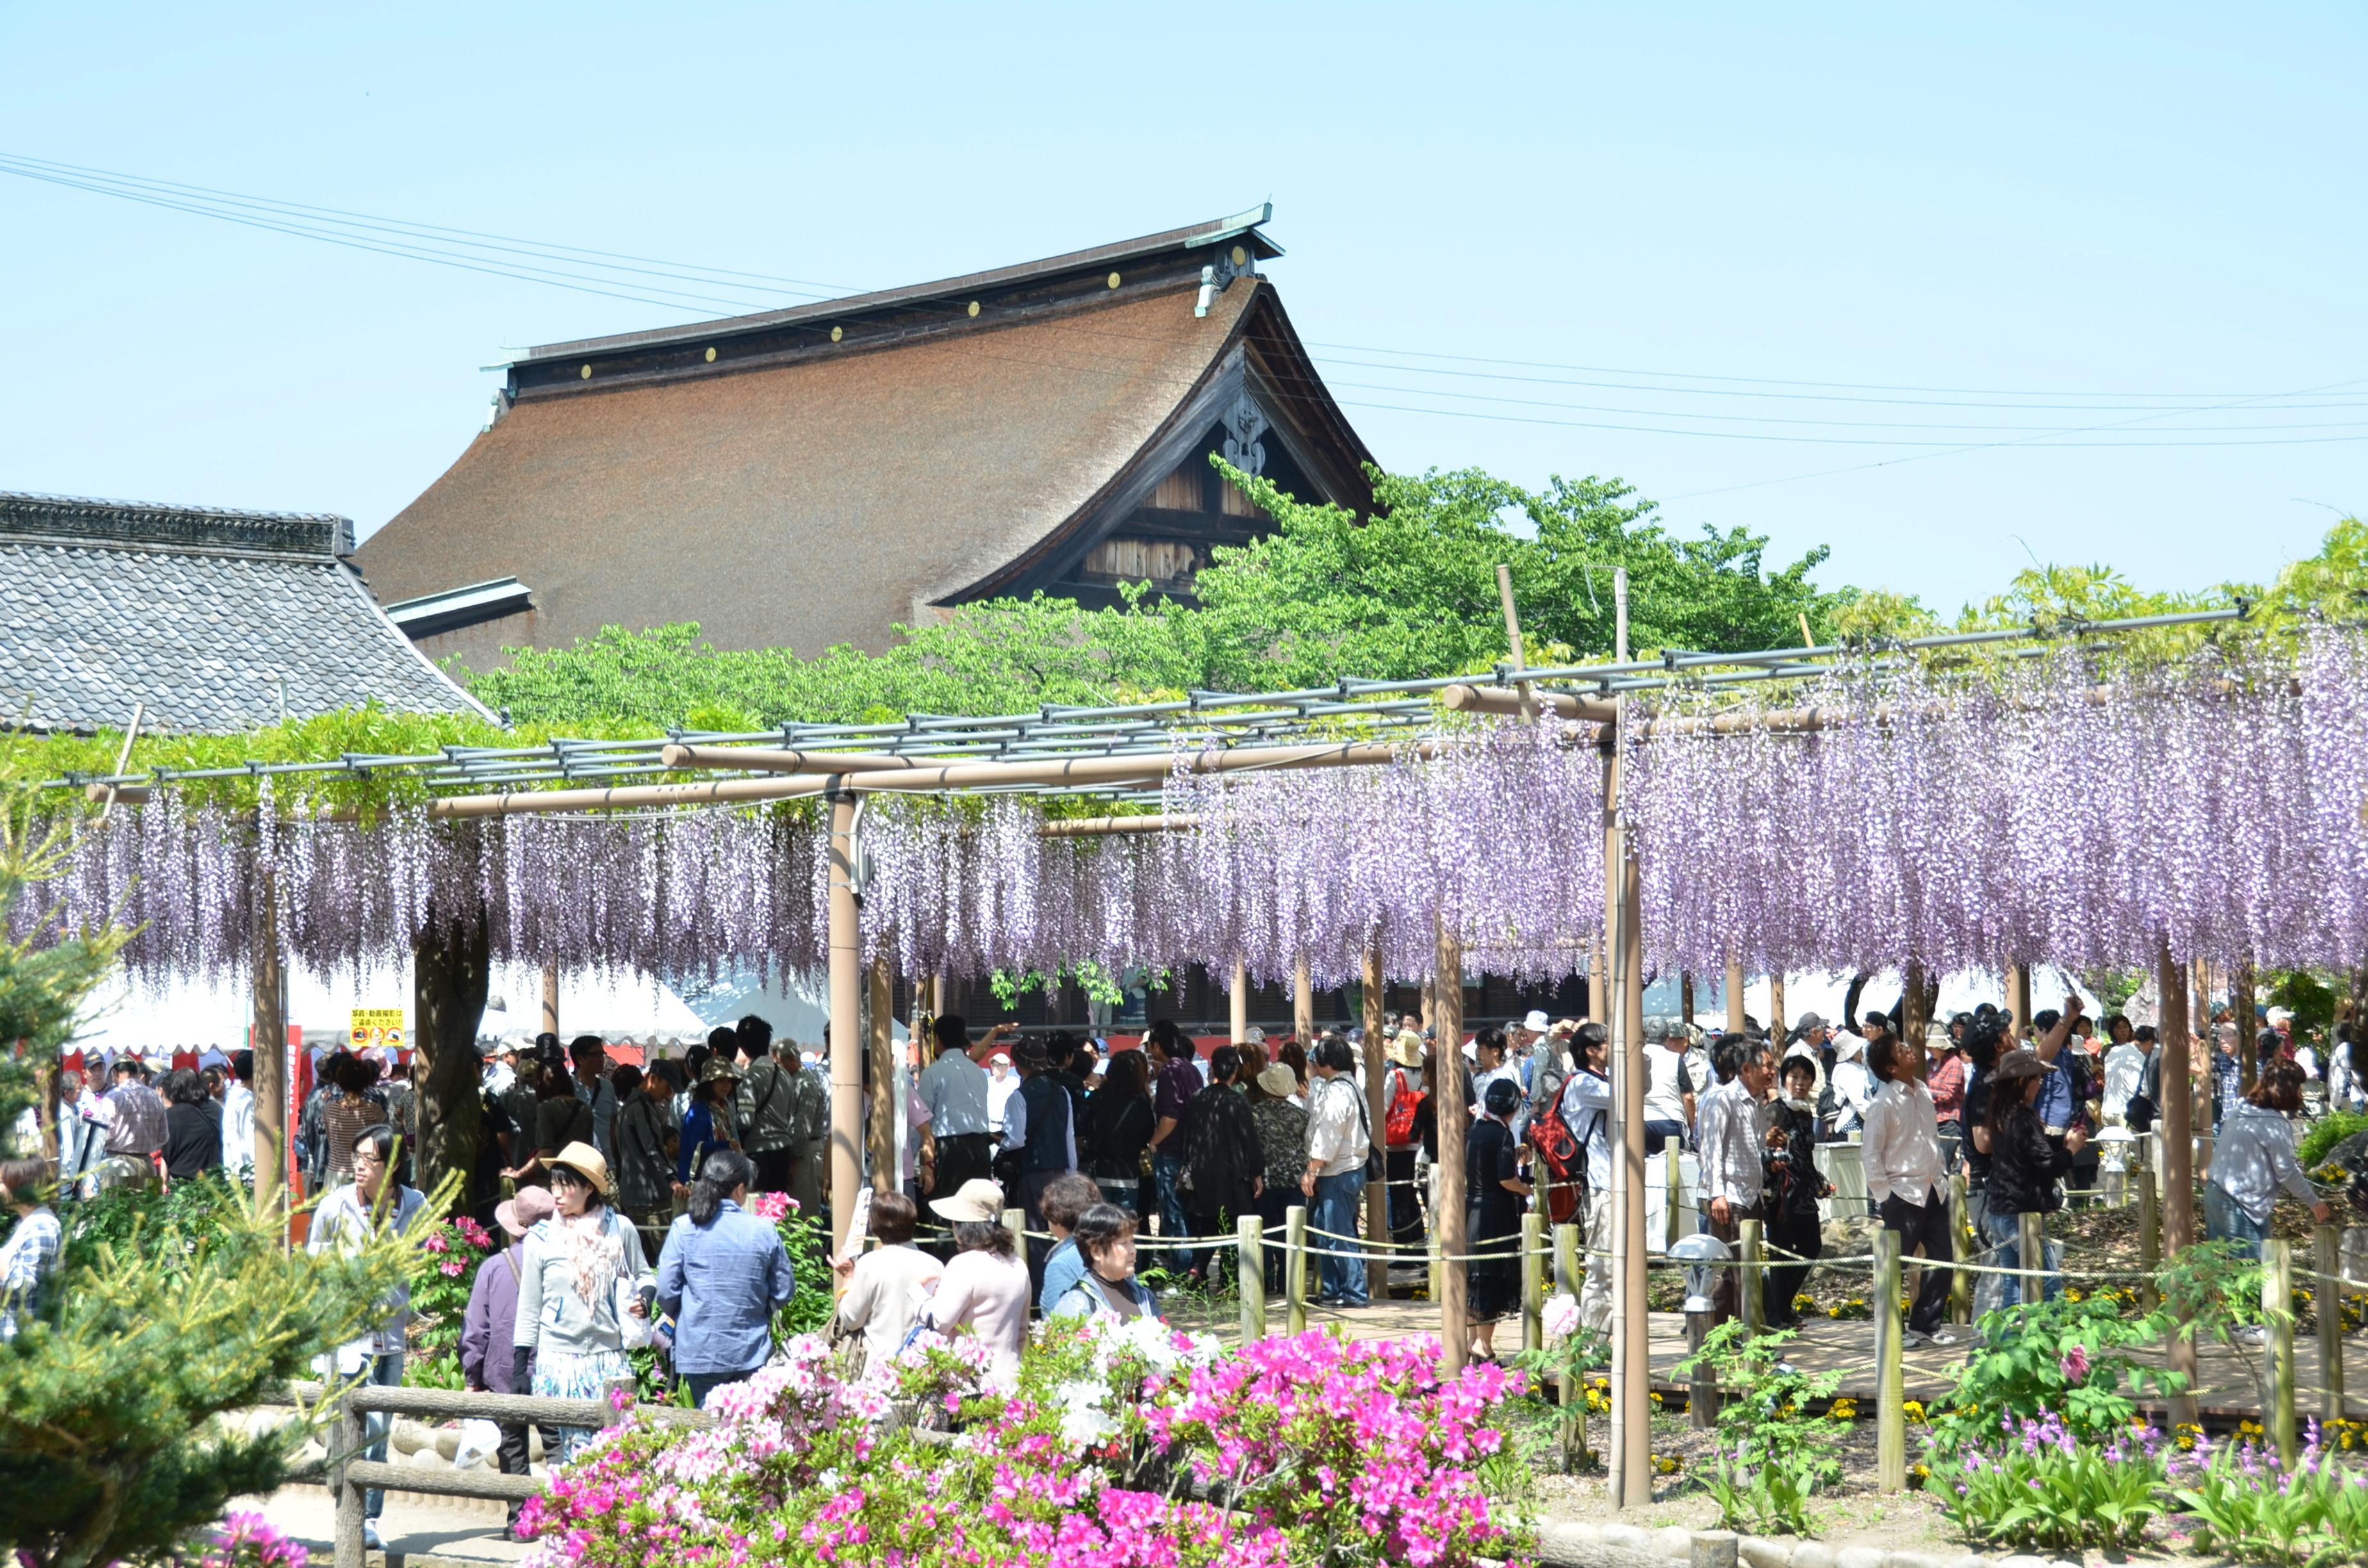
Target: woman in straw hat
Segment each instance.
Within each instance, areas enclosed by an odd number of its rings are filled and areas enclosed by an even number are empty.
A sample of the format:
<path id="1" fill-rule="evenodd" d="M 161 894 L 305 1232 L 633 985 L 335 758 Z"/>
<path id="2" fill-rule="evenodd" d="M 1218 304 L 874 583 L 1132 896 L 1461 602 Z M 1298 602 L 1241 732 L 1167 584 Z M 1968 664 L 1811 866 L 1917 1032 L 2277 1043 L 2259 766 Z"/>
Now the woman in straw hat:
<path id="1" fill-rule="evenodd" d="M 655 1288 L 637 1229 L 608 1202 L 611 1183 L 606 1161 L 589 1142 L 570 1142 L 547 1162 L 555 1213 L 530 1227 L 522 1250 L 514 1348 L 514 1385 L 526 1381 L 531 1360 L 531 1393 L 540 1398 L 603 1399 L 612 1383 L 633 1376 L 625 1351 L 647 1341 L 648 1301 Z M 560 1428 L 552 1464 L 563 1463 L 593 1437 L 595 1426 Z"/>

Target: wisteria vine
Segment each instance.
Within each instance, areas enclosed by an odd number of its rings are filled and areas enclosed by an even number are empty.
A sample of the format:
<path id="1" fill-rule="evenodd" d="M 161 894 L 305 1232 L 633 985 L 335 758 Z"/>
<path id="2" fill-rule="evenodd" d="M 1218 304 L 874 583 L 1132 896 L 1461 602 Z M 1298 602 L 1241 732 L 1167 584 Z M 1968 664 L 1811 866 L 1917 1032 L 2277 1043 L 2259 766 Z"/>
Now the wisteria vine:
<path id="1" fill-rule="evenodd" d="M 1622 801 L 1642 869 L 1647 960 L 1712 973 L 1733 954 L 1755 970 L 1991 967 L 2010 958 L 2122 968 L 2148 964 L 2159 949 L 2279 965 L 2351 966 L 2368 955 L 2368 639 L 2330 628 L 2312 636 L 2293 665 L 2217 661 L 2096 679 L 2076 648 L 1971 683 L 1917 667 L 1844 671 L 1767 704 L 1820 709 L 1820 728 L 1657 724 L 1622 740 Z M 1442 730 L 1433 757 L 1387 767 L 1171 778 L 1163 807 L 1201 819 L 1189 833 L 1046 839 L 1033 801 L 871 796 L 861 822 L 863 947 L 910 974 L 1242 962 L 1262 982 L 1283 981 L 1303 959 L 1320 986 L 1353 980 L 1372 946 L 1393 977 L 1429 973 L 1442 914 L 1462 937 L 1471 967 L 1535 980 L 1577 971 L 1603 915 L 1601 767 L 1594 744 L 1555 722 Z M 482 923 L 495 959 L 685 976 L 810 969 L 825 961 L 827 824 L 806 804 L 626 819 L 540 815 L 445 823 L 400 808 L 370 824 L 185 806 L 172 794 L 85 828 L 66 875 L 19 903 L 14 925 L 109 915 L 141 927 L 126 956 L 135 973 L 225 975 L 245 967 L 267 870 L 289 953 L 323 972 L 396 964 L 423 936 Z M 1711 713 L 1704 699 L 1662 707 L 1662 721 Z"/>

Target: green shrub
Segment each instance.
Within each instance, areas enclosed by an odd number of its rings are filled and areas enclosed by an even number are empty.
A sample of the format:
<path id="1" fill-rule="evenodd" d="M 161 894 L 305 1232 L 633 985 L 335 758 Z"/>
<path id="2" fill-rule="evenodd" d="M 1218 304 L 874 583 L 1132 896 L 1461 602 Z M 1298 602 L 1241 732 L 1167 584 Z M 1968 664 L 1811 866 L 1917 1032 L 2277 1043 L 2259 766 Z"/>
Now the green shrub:
<path id="1" fill-rule="evenodd" d="M 1729 1322 L 1712 1331 L 1700 1353 L 1676 1368 L 1679 1378 L 1689 1378 L 1698 1366 L 1713 1374 L 1723 1392 L 1714 1459 L 1702 1479 L 1720 1511 L 1723 1528 L 1806 1535 L 1815 1528 L 1808 1506 L 1815 1494 L 1839 1481 L 1841 1471 L 1836 1449 L 1849 1422 L 1827 1415 L 1809 1415 L 1811 1406 L 1827 1404 L 1839 1382 L 1839 1372 L 1805 1376 L 1783 1362 L 1782 1350 L 1795 1337 L 1791 1332 L 1756 1335 L 1740 1322 Z"/>
<path id="2" fill-rule="evenodd" d="M 2144 1385 L 2168 1394 L 2183 1387 L 2183 1377 L 2137 1359 L 2159 1343 L 2165 1325 L 2161 1313 L 2126 1319 L 2118 1301 L 2102 1295 L 2009 1307 L 1983 1315 L 1977 1344 L 1931 1426 L 1934 1453 L 1952 1460 L 1962 1449 L 1994 1445 L 2004 1424 L 2055 1418 L 2077 1437 L 2109 1442 L 2127 1432 L 2137 1409 L 2133 1395 Z"/>
<path id="3" fill-rule="evenodd" d="M 2163 1509 L 2157 1492 L 2164 1471 L 2146 1443 L 2129 1430 L 2109 1442 L 2082 1441 L 2051 1412 L 2021 1422 L 2011 1437 L 1990 1446 L 1970 1446 L 1931 1465 L 1930 1491 L 1952 1523 L 1971 1541 L 2025 1552 L 2046 1550 L 2121 1551 L 2142 1543 L 2150 1520 Z"/>
<path id="4" fill-rule="evenodd" d="M 2297 1157 L 2305 1170 L 2317 1169 L 2337 1145 L 2356 1135 L 2368 1131 L 2368 1113 L 2338 1110 L 2323 1117 L 2312 1126 L 2297 1143 Z"/>

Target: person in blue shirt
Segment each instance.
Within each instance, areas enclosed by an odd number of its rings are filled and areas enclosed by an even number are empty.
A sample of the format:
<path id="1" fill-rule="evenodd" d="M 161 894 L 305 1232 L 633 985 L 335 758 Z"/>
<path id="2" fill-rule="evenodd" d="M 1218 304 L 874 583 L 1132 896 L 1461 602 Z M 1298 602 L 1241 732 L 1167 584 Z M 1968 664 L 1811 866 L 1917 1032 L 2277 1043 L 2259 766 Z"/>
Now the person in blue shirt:
<path id="1" fill-rule="evenodd" d="M 692 1172 L 705 1170 L 704 1162 L 712 1152 L 734 1148 L 730 1108 L 737 1082 L 737 1071 L 729 1060 L 720 1055 L 709 1059 L 685 1113 L 678 1135 L 678 1147 L 674 1187 L 677 1199 L 689 1194 Z"/>
<path id="2" fill-rule="evenodd" d="M 1048 1317 L 1064 1294 L 1087 1273 L 1073 1233 L 1083 1211 L 1101 1201 L 1099 1186 L 1092 1178 L 1072 1172 L 1057 1177 L 1044 1187 L 1040 1207 L 1046 1229 L 1056 1240 L 1045 1261 L 1042 1289 L 1038 1299 L 1040 1310 Z"/>
<path id="3" fill-rule="evenodd" d="M 684 1215 L 674 1221 L 661 1252 L 656 1277 L 657 1304 L 677 1321 L 673 1358 L 675 1371 L 696 1404 L 703 1407 L 714 1389 L 745 1381 L 762 1368 L 770 1353 L 772 1316 L 793 1298 L 796 1287 L 792 1266 L 776 1227 L 742 1208 L 756 1170 L 746 1155 L 726 1149 L 706 1153 Z"/>
<path id="4" fill-rule="evenodd" d="M 1054 1304 L 1051 1316 L 1062 1318 L 1090 1317 L 1103 1312 L 1125 1321 L 1145 1316 L 1164 1322 L 1154 1294 L 1135 1278 L 1135 1218 L 1114 1205 L 1096 1202 L 1080 1215 L 1073 1237 L 1087 1269 Z"/>

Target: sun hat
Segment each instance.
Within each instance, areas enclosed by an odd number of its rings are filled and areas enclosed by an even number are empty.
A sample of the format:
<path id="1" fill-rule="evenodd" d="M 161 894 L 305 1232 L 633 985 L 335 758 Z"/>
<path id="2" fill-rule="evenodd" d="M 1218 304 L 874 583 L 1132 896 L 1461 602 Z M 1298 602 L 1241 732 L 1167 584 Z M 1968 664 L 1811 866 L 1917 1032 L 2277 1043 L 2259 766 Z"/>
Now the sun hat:
<path id="1" fill-rule="evenodd" d="M 2001 1084 L 2045 1076 L 2048 1067 L 2034 1051 L 2027 1049 L 2018 1049 L 2003 1054 L 1999 1057 L 1993 1073 L 1993 1082 Z"/>
<path id="2" fill-rule="evenodd" d="M 1256 1082 L 1259 1088 L 1274 1098 L 1288 1098 L 1298 1092 L 1298 1080 L 1288 1064 L 1278 1062 L 1263 1068 L 1257 1075 Z"/>
<path id="3" fill-rule="evenodd" d="M 732 1062 L 719 1054 L 709 1059 L 701 1072 L 701 1083 L 721 1081 L 737 1082 L 741 1075 Z"/>
<path id="4" fill-rule="evenodd" d="M 1050 1056 L 1045 1045 L 1041 1040 L 1023 1039 L 1014 1047 L 1013 1057 L 1015 1066 L 1030 1075 L 1042 1074 L 1050 1070 Z"/>
<path id="5" fill-rule="evenodd" d="M 495 1218 L 501 1228 L 513 1237 L 523 1237 L 533 1225 L 555 1212 L 555 1201 L 547 1188 L 540 1186 L 527 1186 L 518 1189 L 514 1198 L 499 1203 L 495 1211 Z"/>
<path id="6" fill-rule="evenodd" d="M 1928 1050 L 1942 1050 L 1950 1048 L 1952 1044 L 1948 1025 L 1938 1020 L 1927 1024 L 1925 1042 Z"/>
<path id="7" fill-rule="evenodd" d="M 994 1223 L 1000 1220 L 1005 1201 L 1004 1191 L 1000 1185 L 991 1179 L 974 1178 L 965 1182 L 951 1198 L 932 1199 L 930 1205 L 933 1211 L 949 1221 Z"/>
<path id="8" fill-rule="evenodd" d="M 549 1162 L 553 1167 L 568 1169 L 589 1182 L 596 1191 L 605 1194 L 613 1189 L 607 1161 L 593 1145 L 579 1141 L 568 1143 Z"/>
<path id="9" fill-rule="evenodd" d="M 1548 1029 L 1550 1021 L 1546 1013 L 1541 1009 L 1533 1009 L 1528 1012 L 1522 1022 L 1521 1027 L 1530 1032 L 1543 1034 Z"/>
<path id="10" fill-rule="evenodd" d="M 1253 1025 L 1245 1030 L 1243 1044 L 1263 1044 L 1266 1038 L 1263 1028 Z"/>
<path id="11" fill-rule="evenodd" d="M 1420 1035 L 1411 1030 L 1400 1031 L 1389 1044 L 1387 1054 L 1392 1062 L 1404 1067 L 1418 1067 L 1422 1062 L 1423 1040 Z"/>

